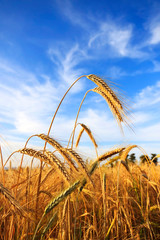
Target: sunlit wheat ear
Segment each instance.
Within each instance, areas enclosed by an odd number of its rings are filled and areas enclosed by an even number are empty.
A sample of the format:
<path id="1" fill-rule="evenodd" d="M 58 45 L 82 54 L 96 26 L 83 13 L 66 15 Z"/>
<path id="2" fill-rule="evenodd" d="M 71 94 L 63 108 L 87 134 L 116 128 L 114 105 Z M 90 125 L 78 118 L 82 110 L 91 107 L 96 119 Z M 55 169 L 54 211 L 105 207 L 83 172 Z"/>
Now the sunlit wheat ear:
<path id="1" fill-rule="evenodd" d="M 94 184 L 92 180 L 88 170 L 83 160 L 79 155 L 77 152 L 72 149 L 66 149 L 67 152 L 77 163 L 84 171 L 85 173 L 88 177 L 92 185 L 94 186 Z"/>
<path id="2" fill-rule="evenodd" d="M 42 161 L 48 164 L 53 166 L 54 165 L 53 162 L 51 162 L 49 158 L 44 154 L 39 151 L 35 150 L 31 148 L 24 148 L 17 151 L 20 152 L 20 153 L 34 157 L 40 160 L 41 161 Z"/>
<path id="3" fill-rule="evenodd" d="M 63 175 L 66 179 L 68 182 L 70 179 L 69 174 L 68 173 L 65 167 L 64 167 L 62 163 L 53 153 L 49 151 L 45 151 L 45 153 L 50 160 L 51 161 L 53 161 Z"/>
<path id="4" fill-rule="evenodd" d="M 92 91 L 97 93 L 101 95 L 104 98 L 108 105 L 113 115 L 116 119 L 118 123 L 120 126 L 121 128 L 121 123 L 123 122 L 127 123 L 125 119 L 126 117 L 126 115 L 123 109 L 124 108 L 120 108 L 111 101 L 113 100 L 109 98 L 105 92 L 104 93 L 100 87 L 95 87 L 97 88 L 92 89 Z"/>
<path id="5" fill-rule="evenodd" d="M 56 149 L 57 149 L 57 150 L 66 161 L 67 159 L 67 161 L 71 168 L 76 170 L 77 172 L 78 170 L 73 161 L 67 153 L 65 149 L 65 148 L 62 147 L 57 141 L 50 137 L 44 134 L 38 134 L 37 136 L 43 140 L 44 140 Z"/>
<path id="6" fill-rule="evenodd" d="M 78 146 L 79 142 L 84 131 L 87 133 L 93 144 L 96 149 L 98 146 L 96 142 L 94 137 L 93 136 L 92 132 L 91 131 L 85 124 L 79 123 L 81 125 L 82 129 L 80 131 L 76 141 L 76 148 Z"/>
<path id="7" fill-rule="evenodd" d="M 101 161 L 105 160 L 110 157 L 114 155 L 119 153 L 125 149 L 123 146 L 122 148 L 120 148 L 114 149 L 105 153 L 97 158 L 97 161 L 101 162 Z"/>
<path id="8" fill-rule="evenodd" d="M 124 151 L 123 149 L 123 151 L 120 155 L 120 160 L 125 161 L 129 152 L 134 148 L 138 146 L 136 145 L 132 145 L 128 146 L 127 149 L 126 147 Z"/>
<path id="9" fill-rule="evenodd" d="M 91 74 L 87 76 L 87 78 L 94 82 L 102 91 L 103 92 L 108 96 L 114 105 L 120 109 L 123 109 L 123 105 L 121 101 L 118 98 L 113 90 L 108 86 L 106 82 L 99 77 L 93 74 Z"/>

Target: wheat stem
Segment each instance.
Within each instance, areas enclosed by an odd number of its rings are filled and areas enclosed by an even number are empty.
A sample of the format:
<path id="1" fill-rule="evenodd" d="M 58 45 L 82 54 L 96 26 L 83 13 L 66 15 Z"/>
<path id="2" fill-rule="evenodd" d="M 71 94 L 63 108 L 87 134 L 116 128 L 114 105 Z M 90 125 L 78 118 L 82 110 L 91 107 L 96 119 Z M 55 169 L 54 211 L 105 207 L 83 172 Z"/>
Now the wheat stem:
<path id="1" fill-rule="evenodd" d="M 91 90 L 91 89 L 87 91 L 84 96 L 79 107 L 76 118 L 73 131 L 72 140 L 71 148 L 73 148 L 73 144 L 74 140 L 75 132 L 76 127 L 79 114 L 83 103 L 87 95 Z"/>

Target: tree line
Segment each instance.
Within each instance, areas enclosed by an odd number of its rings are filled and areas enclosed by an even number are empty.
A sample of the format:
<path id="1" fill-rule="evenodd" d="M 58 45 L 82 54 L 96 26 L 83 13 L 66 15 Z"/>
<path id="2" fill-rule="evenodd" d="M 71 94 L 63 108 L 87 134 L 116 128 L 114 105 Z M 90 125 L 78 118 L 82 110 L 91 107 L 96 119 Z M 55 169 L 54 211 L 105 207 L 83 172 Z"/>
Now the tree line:
<path id="1" fill-rule="evenodd" d="M 156 166 L 158 163 L 158 158 L 156 156 L 158 155 L 154 153 L 152 153 L 150 159 L 149 158 L 147 155 L 142 155 L 139 157 L 141 165 L 142 164 L 143 164 L 150 161 L 151 160 L 152 161 L 153 159 L 153 162 Z M 132 163 L 132 164 L 136 163 L 136 158 L 135 153 L 131 153 L 133 154 L 128 154 L 127 159 L 126 159 L 128 163 Z"/>

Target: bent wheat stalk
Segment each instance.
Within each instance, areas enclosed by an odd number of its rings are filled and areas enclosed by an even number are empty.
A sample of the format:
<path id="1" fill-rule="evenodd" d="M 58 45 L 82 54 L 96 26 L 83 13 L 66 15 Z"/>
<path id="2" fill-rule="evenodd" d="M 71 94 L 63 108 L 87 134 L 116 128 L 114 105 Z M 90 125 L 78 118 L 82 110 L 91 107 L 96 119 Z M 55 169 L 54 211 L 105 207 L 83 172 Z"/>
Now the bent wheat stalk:
<path id="1" fill-rule="evenodd" d="M 70 86 L 62 98 L 55 112 L 51 122 L 49 128 L 47 135 L 49 136 L 53 123 L 57 113 L 64 99 L 70 90 L 75 84 L 75 83 L 79 81 L 79 79 L 84 78 L 82 77 L 86 77 L 86 75 L 83 75 L 81 76 L 75 80 L 71 86 Z M 44 149 L 45 150 L 47 142 L 45 142 Z"/>

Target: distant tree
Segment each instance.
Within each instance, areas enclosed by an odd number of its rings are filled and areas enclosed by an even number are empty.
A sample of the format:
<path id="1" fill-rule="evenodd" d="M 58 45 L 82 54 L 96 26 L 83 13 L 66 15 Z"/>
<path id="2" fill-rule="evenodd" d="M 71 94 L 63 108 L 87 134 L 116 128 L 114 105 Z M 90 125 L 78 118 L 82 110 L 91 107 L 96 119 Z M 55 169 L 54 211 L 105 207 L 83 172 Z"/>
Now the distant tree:
<path id="1" fill-rule="evenodd" d="M 135 153 L 133 153 L 129 155 L 128 158 L 128 162 L 133 163 L 137 162 L 136 161 L 136 158 Z"/>
<path id="2" fill-rule="evenodd" d="M 146 155 L 141 155 L 140 158 L 140 163 L 143 164 L 147 162 L 148 164 L 149 162 L 150 161 L 148 156 Z"/>
<path id="3" fill-rule="evenodd" d="M 153 160 L 154 164 L 157 165 L 158 163 L 158 158 L 156 158 L 156 155 L 158 154 L 151 154 L 151 160 Z"/>

